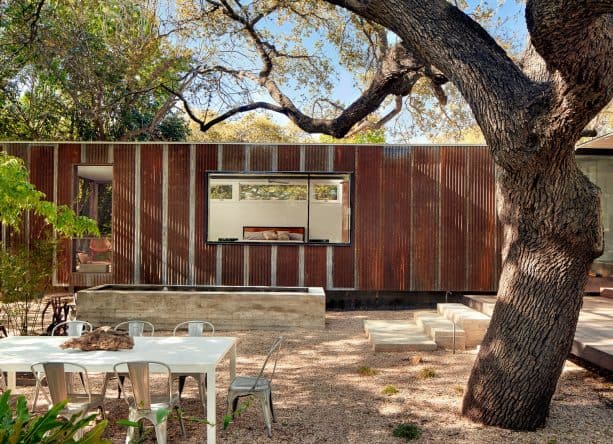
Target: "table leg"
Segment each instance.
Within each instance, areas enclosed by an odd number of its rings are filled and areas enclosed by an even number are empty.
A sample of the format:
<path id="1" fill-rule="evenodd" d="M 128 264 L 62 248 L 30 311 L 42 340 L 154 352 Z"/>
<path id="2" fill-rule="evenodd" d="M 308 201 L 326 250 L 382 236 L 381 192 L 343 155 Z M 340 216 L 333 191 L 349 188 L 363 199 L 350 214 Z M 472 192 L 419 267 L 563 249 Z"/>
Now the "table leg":
<path id="1" fill-rule="evenodd" d="M 16 372 L 14 371 L 8 371 L 7 374 L 7 385 L 8 389 L 13 391 L 16 390 Z"/>
<path id="2" fill-rule="evenodd" d="M 236 363 L 237 357 L 236 344 L 234 343 L 230 351 L 230 381 L 231 381 L 235 378 L 236 372 Z"/>
<path id="3" fill-rule="evenodd" d="M 214 367 L 211 372 L 207 372 L 207 400 L 206 404 L 207 412 L 207 444 L 215 444 L 216 440 L 216 425 L 217 421 L 216 414 L 216 375 Z"/>

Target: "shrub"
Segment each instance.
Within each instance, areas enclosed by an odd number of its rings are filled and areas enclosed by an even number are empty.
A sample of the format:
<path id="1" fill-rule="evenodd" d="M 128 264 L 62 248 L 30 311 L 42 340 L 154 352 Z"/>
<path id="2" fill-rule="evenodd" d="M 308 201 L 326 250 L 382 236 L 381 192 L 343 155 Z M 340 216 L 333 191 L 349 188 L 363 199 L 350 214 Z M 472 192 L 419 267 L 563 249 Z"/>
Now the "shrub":
<path id="1" fill-rule="evenodd" d="M 431 367 L 425 367 L 420 370 L 419 375 L 420 378 L 425 379 L 433 378 L 437 376 L 435 369 Z"/>
<path id="2" fill-rule="evenodd" d="M 421 431 L 419 427 L 415 424 L 411 423 L 403 423 L 405 424 L 400 424 L 395 427 L 392 434 L 396 437 L 403 438 L 407 441 L 418 439 L 421 435 Z"/>
<path id="3" fill-rule="evenodd" d="M 398 393 L 400 391 L 393 385 L 387 385 L 382 391 L 383 394 L 390 396 Z"/>
<path id="4" fill-rule="evenodd" d="M 58 417 L 59 412 L 66 407 L 66 401 L 55 405 L 41 416 L 31 416 L 27 407 L 25 396 L 18 396 L 14 410 L 10 405 L 10 391 L 6 390 L 0 398 L 0 443 L 39 444 L 74 444 L 78 443 L 97 444 L 108 444 L 112 442 L 100 438 L 108 423 L 106 419 L 101 421 L 80 438 L 75 437 L 97 416 L 93 415 L 85 417 L 74 415 L 69 419 L 65 419 Z"/>
<path id="5" fill-rule="evenodd" d="M 357 371 L 360 376 L 373 376 L 377 374 L 376 370 L 368 366 L 360 366 Z"/>

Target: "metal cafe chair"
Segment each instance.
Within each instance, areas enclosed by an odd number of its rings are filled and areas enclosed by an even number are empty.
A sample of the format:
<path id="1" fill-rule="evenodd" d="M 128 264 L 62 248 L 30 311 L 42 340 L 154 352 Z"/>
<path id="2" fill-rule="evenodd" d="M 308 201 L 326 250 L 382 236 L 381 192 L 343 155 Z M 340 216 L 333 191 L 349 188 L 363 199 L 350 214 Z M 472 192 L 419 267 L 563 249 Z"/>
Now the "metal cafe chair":
<path id="1" fill-rule="evenodd" d="M 58 362 L 43 362 L 34 364 L 30 367 L 32 372 L 36 377 L 36 382 L 37 390 L 43 390 L 43 381 L 45 381 L 49 392 L 50 400 L 49 408 L 62 401 L 67 400 L 68 402 L 65 408 L 58 415 L 70 419 L 74 414 L 84 415 L 95 408 L 99 410 L 103 419 L 105 415 L 104 400 L 104 394 L 92 394 L 89 383 L 89 378 L 86 368 L 78 364 Z M 80 381 L 74 381 L 76 375 L 80 375 Z M 76 391 L 75 387 L 82 387 L 82 391 Z M 82 435 L 82 429 L 77 437 L 79 439 Z"/>
<path id="2" fill-rule="evenodd" d="M 135 423 L 145 418 L 154 424 L 157 443 L 163 444 L 167 442 L 167 414 L 158 423 L 158 412 L 163 409 L 168 410 L 176 409 L 179 417 L 182 436 L 186 439 L 186 434 L 181 411 L 181 404 L 178 392 L 173 391 L 171 370 L 165 363 L 153 361 L 139 361 L 135 362 L 121 362 L 114 365 L 114 371 L 118 378 L 122 391 L 126 393 L 123 381 L 118 377 L 125 373 L 129 374 L 132 390 L 132 396 L 125 396 L 129 409 L 128 420 Z M 166 383 L 162 389 L 154 393 L 151 375 L 154 371 L 165 375 Z M 134 442 L 136 427 L 128 427 L 126 443 Z"/>
<path id="3" fill-rule="evenodd" d="M 70 336 L 81 336 L 85 332 L 91 332 L 93 328 L 92 324 L 86 321 L 78 320 L 71 320 L 67 321 L 61 322 L 54 326 L 51 332 L 51 336 L 58 336 L 60 331 L 62 331 L 63 335 Z"/>
<path id="4" fill-rule="evenodd" d="M 208 329 L 210 331 L 211 337 L 215 332 L 215 328 L 213 324 L 207 321 L 192 320 L 179 323 L 173 328 L 173 336 L 177 336 L 178 331 L 186 329 L 189 337 L 199 337 L 205 335 Z M 176 373 L 172 376 L 179 379 L 179 394 L 181 397 L 187 377 L 191 377 L 197 380 L 200 398 L 202 403 L 205 416 L 206 414 L 206 389 L 207 385 L 205 373 Z"/>
<path id="5" fill-rule="evenodd" d="M 257 376 L 236 376 L 232 381 L 228 390 L 228 414 L 234 416 L 238 403 L 239 397 L 252 396 L 260 401 L 263 409 L 268 436 L 272 438 L 272 427 L 271 420 L 276 423 L 272 399 L 272 382 L 275 372 L 282 342 L 285 340 L 282 335 L 275 340 Z M 268 377 L 264 376 L 268 362 L 272 362 L 273 367 Z"/>
<path id="6" fill-rule="evenodd" d="M 79 320 L 63 321 L 55 325 L 51 332 L 51 336 L 57 336 L 60 332 L 64 335 L 77 337 L 82 335 L 85 332 L 89 332 L 93 330 L 92 324 L 86 321 Z M 35 410 L 40 392 L 40 387 L 44 384 L 45 380 L 44 375 L 39 375 L 40 377 L 41 385 L 37 384 L 35 390 L 32 407 L 32 411 Z M 43 390 L 43 394 L 48 402 L 52 402 Z"/>

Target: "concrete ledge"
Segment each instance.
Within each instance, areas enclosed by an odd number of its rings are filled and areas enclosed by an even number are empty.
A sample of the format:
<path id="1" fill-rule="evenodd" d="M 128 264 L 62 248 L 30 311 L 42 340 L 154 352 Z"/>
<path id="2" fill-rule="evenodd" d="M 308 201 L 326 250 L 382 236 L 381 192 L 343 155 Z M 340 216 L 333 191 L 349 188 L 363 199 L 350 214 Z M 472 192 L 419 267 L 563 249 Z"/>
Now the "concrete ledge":
<path id="1" fill-rule="evenodd" d="M 198 319 L 212 322 L 217 330 L 286 329 L 299 328 L 325 328 L 325 293 L 322 287 L 314 287 L 298 291 L 274 291 L 274 288 L 251 291 L 240 291 L 240 287 L 217 288 L 213 291 L 198 291 L 197 288 L 174 288 L 170 291 L 161 286 L 155 290 L 126 289 L 123 285 L 120 290 L 108 285 L 77 292 L 77 310 L 79 318 L 87 320 L 96 326 L 111 325 L 130 319 L 142 319 L 152 322 L 158 330 L 171 330 L 177 324 L 184 321 Z"/>
<path id="2" fill-rule="evenodd" d="M 437 309 L 438 313 L 457 324 L 465 333 L 465 346 L 471 348 L 480 345 L 490 322 L 490 318 L 486 315 L 470 308 L 462 304 L 456 303 L 449 303 L 447 304 L 438 304 Z"/>
<path id="3" fill-rule="evenodd" d="M 428 336 L 434 340 L 439 347 L 449 349 L 454 348 L 454 326 L 453 322 L 443 317 L 435 312 L 418 312 L 414 315 L 416 324 L 423 329 Z M 463 329 L 456 325 L 455 332 L 455 349 L 460 350 L 465 350 L 465 333 Z"/>

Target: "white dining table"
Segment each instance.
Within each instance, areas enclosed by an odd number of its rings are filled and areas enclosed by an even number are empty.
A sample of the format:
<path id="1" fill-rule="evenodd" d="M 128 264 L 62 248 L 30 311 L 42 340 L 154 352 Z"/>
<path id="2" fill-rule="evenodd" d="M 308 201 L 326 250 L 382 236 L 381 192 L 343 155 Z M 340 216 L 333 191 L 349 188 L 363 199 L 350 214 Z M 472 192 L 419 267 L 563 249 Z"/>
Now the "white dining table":
<path id="1" fill-rule="evenodd" d="M 63 362 L 80 364 L 90 372 L 113 372 L 113 365 L 118 362 L 131 361 L 158 361 L 166 363 L 173 373 L 207 373 L 207 405 L 207 443 L 216 443 L 216 366 L 229 354 L 230 363 L 230 380 L 234 379 L 236 368 L 236 337 L 183 337 L 179 336 L 159 337 L 134 337 L 134 346 L 132 350 L 109 351 L 83 351 L 71 349 L 61 349 L 60 344 L 67 340 L 67 337 L 31 336 L 15 336 L 0 340 L 0 369 L 7 373 L 7 386 L 14 390 L 16 386 L 16 372 L 29 372 L 31 365 L 37 362 Z"/>

